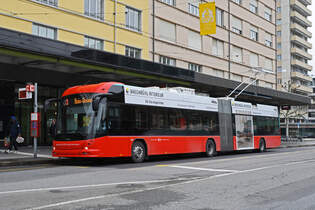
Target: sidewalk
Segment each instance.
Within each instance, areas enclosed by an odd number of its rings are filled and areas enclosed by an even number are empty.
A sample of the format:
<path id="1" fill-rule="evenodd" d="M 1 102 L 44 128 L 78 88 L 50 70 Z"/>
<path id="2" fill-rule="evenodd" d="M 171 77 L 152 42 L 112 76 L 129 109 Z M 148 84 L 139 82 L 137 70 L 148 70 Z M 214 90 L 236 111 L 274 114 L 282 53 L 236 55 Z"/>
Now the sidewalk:
<path id="1" fill-rule="evenodd" d="M 12 151 L 6 154 L 4 148 L 0 149 L 0 167 L 11 166 L 33 165 L 38 164 L 45 164 L 52 163 L 56 158 L 51 157 L 51 147 L 47 146 L 39 146 L 38 149 L 37 154 L 37 158 L 34 158 L 33 151 L 33 147 L 26 146 L 22 147 L 20 146 L 18 151 Z"/>
<path id="2" fill-rule="evenodd" d="M 15 151 L 8 153 L 4 153 L 5 149 L 0 149 L 0 167 L 21 166 L 43 164 L 47 164 L 52 163 L 59 158 L 55 158 L 51 156 L 52 152 L 51 153 L 52 149 L 51 146 L 39 146 L 38 149 L 37 158 L 33 158 L 33 147 L 29 146 L 25 146 L 23 147 L 19 147 L 19 151 L 15 152 Z M 280 148 L 284 148 L 301 147 L 315 146 L 315 139 L 307 139 L 309 140 L 297 141 L 283 141 L 281 144 Z"/>

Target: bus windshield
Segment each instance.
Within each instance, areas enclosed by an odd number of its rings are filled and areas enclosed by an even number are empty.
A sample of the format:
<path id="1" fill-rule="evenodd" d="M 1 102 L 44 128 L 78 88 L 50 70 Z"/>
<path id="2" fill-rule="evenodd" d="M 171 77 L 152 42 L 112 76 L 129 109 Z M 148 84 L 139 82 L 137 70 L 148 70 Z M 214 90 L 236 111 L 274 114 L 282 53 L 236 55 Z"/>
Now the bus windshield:
<path id="1" fill-rule="evenodd" d="M 57 134 L 56 139 L 63 140 L 82 140 L 90 138 L 93 138 L 94 134 L 93 129 L 93 125 L 96 117 L 94 112 L 92 108 L 92 98 L 93 94 L 78 94 L 64 97 L 62 101 L 61 107 L 58 118 L 57 127 Z"/>

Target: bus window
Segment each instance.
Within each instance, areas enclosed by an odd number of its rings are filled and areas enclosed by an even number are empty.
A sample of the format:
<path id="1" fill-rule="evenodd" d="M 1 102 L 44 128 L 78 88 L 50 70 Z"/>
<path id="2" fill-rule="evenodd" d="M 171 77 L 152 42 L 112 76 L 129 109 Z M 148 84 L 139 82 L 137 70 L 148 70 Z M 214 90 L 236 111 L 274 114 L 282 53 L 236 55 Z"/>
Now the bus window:
<path id="1" fill-rule="evenodd" d="M 145 130 L 148 128 L 147 115 L 147 111 L 146 109 L 136 108 L 135 111 L 135 117 L 136 129 Z"/>

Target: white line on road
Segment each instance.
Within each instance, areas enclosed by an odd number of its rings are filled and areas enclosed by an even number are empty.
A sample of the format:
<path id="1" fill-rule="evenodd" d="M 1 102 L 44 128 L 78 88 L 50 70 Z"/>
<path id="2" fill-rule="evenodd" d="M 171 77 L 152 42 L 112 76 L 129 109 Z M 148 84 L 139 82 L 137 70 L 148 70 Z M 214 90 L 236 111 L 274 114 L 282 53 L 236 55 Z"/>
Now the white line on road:
<path id="1" fill-rule="evenodd" d="M 53 187 L 55 188 L 42 188 L 28 189 L 9 191 L 4 191 L 0 192 L 0 195 L 5 194 L 19 193 L 36 192 L 42 191 L 59 190 L 71 189 L 90 188 L 98 187 L 111 186 L 119 185 L 134 184 L 149 184 L 165 182 L 177 181 L 181 181 L 190 180 L 192 179 L 184 178 L 179 178 L 177 179 L 173 179 L 157 180 L 143 181 L 125 182 L 110 183 L 96 184 L 87 185 L 75 186 Z"/>
<path id="2" fill-rule="evenodd" d="M 306 161 L 300 161 L 283 164 L 274 165 L 270 166 L 252 169 L 236 172 L 226 173 L 212 176 L 204 178 L 200 178 L 190 179 L 189 181 L 185 181 L 178 183 L 169 184 L 156 187 L 148 188 L 144 189 L 125 192 L 98 196 L 89 197 L 75 200 L 73 200 L 57 203 L 41 206 L 28 209 L 29 210 L 38 210 L 55 207 L 60 206 L 87 201 L 101 199 L 108 197 L 119 196 L 142 192 L 155 190 L 158 189 L 180 185 L 187 184 L 209 180 L 221 177 L 229 176 L 244 173 L 252 172 L 269 169 L 273 168 L 277 168 L 283 166 L 291 165 L 296 164 L 301 164 L 306 163 L 315 162 L 315 160 L 308 160 Z M 171 166 L 165 165 L 166 167 L 170 167 Z"/>
<path id="3" fill-rule="evenodd" d="M 202 168 L 196 167 L 192 167 L 180 165 L 168 165 L 168 167 L 179 168 L 185 169 L 196 170 L 206 171 L 221 172 L 225 172 L 230 173 L 241 172 L 237 170 L 232 170 L 218 169 Z"/>

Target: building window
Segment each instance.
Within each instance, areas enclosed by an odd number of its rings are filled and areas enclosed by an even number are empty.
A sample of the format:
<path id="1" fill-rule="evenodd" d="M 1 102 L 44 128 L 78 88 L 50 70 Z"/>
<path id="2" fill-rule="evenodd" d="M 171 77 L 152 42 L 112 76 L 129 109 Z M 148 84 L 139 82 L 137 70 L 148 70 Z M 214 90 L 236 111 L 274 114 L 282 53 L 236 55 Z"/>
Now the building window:
<path id="1" fill-rule="evenodd" d="M 84 39 L 84 46 L 94 49 L 102 50 L 104 49 L 103 44 L 103 40 L 97 39 L 91 37 L 85 36 Z"/>
<path id="2" fill-rule="evenodd" d="M 190 0 L 192 1 L 188 3 L 188 11 L 189 13 L 194 15 L 199 16 L 199 1 L 195 2 L 197 1 L 194 1 Z"/>
<path id="3" fill-rule="evenodd" d="M 131 47 L 127 46 L 125 48 L 125 55 L 129 57 L 140 59 L 141 57 L 141 49 Z"/>
<path id="4" fill-rule="evenodd" d="M 276 25 L 281 25 L 281 21 L 282 23 L 281 19 L 277 19 L 276 21 Z"/>
<path id="5" fill-rule="evenodd" d="M 160 38 L 165 39 L 169 41 L 174 42 L 176 41 L 176 29 L 175 24 L 161 20 L 159 18 L 158 25 L 158 35 Z"/>
<path id="6" fill-rule="evenodd" d="M 282 58 L 281 55 L 277 55 L 277 60 L 280 61 L 281 61 Z"/>
<path id="7" fill-rule="evenodd" d="M 224 57 L 224 42 L 213 38 L 212 41 L 213 39 L 212 44 L 212 54 L 216 56 L 223 57 Z"/>
<path id="8" fill-rule="evenodd" d="M 258 10 L 258 5 L 257 0 L 250 0 L 250 6 L 249 4 L 250 11 L 256 14 L 257 14 Z"/>
<path id="9" fill-rule="evenodd" d="M 55 28 L 50 27 L 42 25 L 36 24 L 33 23 L 32 28 L 32 34 L 38 36 L 51 39 L 57 39 L 57 29 Z"/>
<path id="10" fill-rule="evenodd" d="M 96 18 L 97 19 L 104 20 L 104 1 L 102 0 L 85 0 L 84 5 L 84 10 L 85 10 L 84 14 L 90 17 Z"/>
<path id="11" fill-rule="evenodd" d="M 277 72 L 282 72 L 282 67 L 277 67 Z"/>
<path id="12" fill-rule="evenodd" d="M 224 72 L 220 70 L 214 69 L 212 71 L 214 76 L 224 78 Z"/>
<path id="13" fill-rule="evenodd" d="M 56 6 L 57 8 L 58 4 L 58 0 L 35 0 L 35 1 L 45 4 L 53 6 Z"/>
<path id="14" fill-rule="evenodd" d="M 188 65 L 188 69 L 196 72 L 201 72 L 202 68 L 202 66 L 197 64 L 189 63 Z"/>
<path id="15" fill-rule="evenodd" d="M 165 56 L 160 56 L 159 61 L 160 63 L 165 65 L 176 66 L 176 60 Z"/>
<path id="16" fill-rule="evenodd" d="M 232 46 L 232 60 L 236 62 L 242 63 L 243 62 L 242 53 L 242 49 L 238 47 L 234 46 Z"/>
<path id="17" fill-rule="evenodd" d="M 272 14 L 271 9 L 266 7 L 265 9 L 264 18 L 269 21 L 271 21 L 272 17 Z"/>
<path id="18" fill-rule="evenodd" d="M 239 19 L 235 17 L 232 17 L 232 31 L 238 34 L 242 34 L 242 21 Z"/>
<path id="19" fill-rule="evenodd" d="M 277 13 L 281 13 L 281 7 L 277 7 L 276 10 Z"/>
<path id="20" fill-rule="evenodd" d="M 276 34 L 278 37 L 281 37 L 281 31 L 277 31 Z"/>
<path id="21" fill-rule="evenodd" d="M 139 31 L 141 31 L 141 11 L 133 9 L 133 8 L 126 7 L 126 26 L 127 28 Z"/>
<path id="22" fill-rule="evenodd" d="M 238 75 L 232 73 L 231 76 L 232 80 L 233 80 L 237 81 L 242 82 L 242 76 Z"/>
<path id="23" fill-rule="evenodd" d="M 237 4 L 241 5 L 242 1 L 241 3 L 241 0 L 231 0 Z"/>
<path id="24" fill-rule="evenodd" d="M 201 46 L 201 37 L 199 33 L 191 31 L 189 31 L 188 34 L 188 47 L 192 48 L 193 49 L 201 51 L 202 47 Z"/>
<path id="25" fill-rule="evenodd" d="M 251 26 L 250 31 L 250 39 L 255 40 L 253 41 L 258 41 L 258 28 L 257 28 L 253 26 Z"/>
<path id="26" fill-rule="evenodd" d="M 272 35 L 266 32 L 265 37 L 265 45 L 269 47 L 272 47 Z"/>
<path id="27" fill-rule="evenodd" d="M 277 49 L 281 49 L 281 43 L 278 43 L 277 45 Z"/>
<path id="28" fill-rule="evenodd" d="M 216 8 L 216 23 L 217 25 L 222 27 L 224 23 L 223 20 L 224 14 L 223 10 L 222 10 L 218 8 Z"/>
<path id="29" fill-rule="evenodd" d="M 265 58 L 265 69 L 269 71 L 273 71 L 273 64 L 272 60 L 273 59 Z"/>
<path id="30" fill-rule="evenodd" d="M 175 6 L 176 5 L 176 1 L 174 0 L 161 0 L 161 2 L 168 4 L 172 6 Z"/>
<path id="31" fill-rule="evenodd" d="M 259 58 L 258 60 L 258 54 L 252 53 L 250 53 L 250 66 L 253 67 L 258 67 L 259 65 L 259 60 L 258 62 Z"/>

